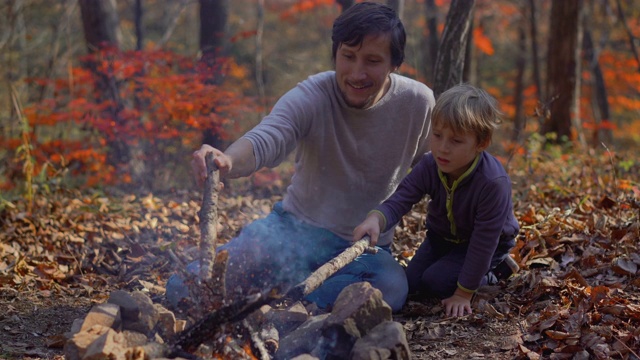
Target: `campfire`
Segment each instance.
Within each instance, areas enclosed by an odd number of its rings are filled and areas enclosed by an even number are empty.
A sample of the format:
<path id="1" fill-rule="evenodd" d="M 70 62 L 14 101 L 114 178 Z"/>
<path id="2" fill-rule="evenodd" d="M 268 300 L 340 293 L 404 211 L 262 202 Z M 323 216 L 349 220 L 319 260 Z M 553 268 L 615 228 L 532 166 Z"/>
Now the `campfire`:
<path id="1" fill-rule="evenodd" d="M 159 358 L 212 359 L 372 359 L 410 359 L 410 351 L 402 325 L 392 320 L 391 308 L 383 301 L 381 292 L 365 282 L 350 285 L 341 292 L 330 312 L 322 312 L 313 304 L 305 304 L 302 299 L 318 287 L 326 279 L 368 249 L 368 239 L 361 240 L 321 267 L 302 282 L 282 295 L 277 288 L 251 294 L 228 297 L 224 281 L 228 256 L 224 250 L 216 253 L 217 191 L 218 175 L 210 155 L 206 159 L 209 172 L 205 188 L 200 216 L 201 221 L 200 268 L 198 274 L 182 273 L 191 295 L 171 311 L 163 304 L 154 302 L 142 291 L 128 292 L 120 290 L 112 292 L 106 302 L 94 306 L 84 319 L 77 319 L 68 333 L 64 351 L 66 359 L 155 359 Z"/>
<path id="2" fill-rule="evenodd" d="M 346 287 L 340 294 L 331 312 L 322 313 L 312 304 L 305 305 L 300 300 L 290 303 L 273 293 L 251 295 L 215 310 L 198 320 L 178 319 L 175 313 L 160 304 L 155 303 L 143 292 L 113 291 L 106 302 L 93 307 L 84 319 L 77 319 L 69 333 L 64 352 L 67 359 L 155 359 L 159 358 L 252 359 L 290 359 L 298 357 L 325 359 L 369 359 L 373 358 L 410 359 L 410 351 L 402 325 L 392 320 L 391 308 L 383 301 L 381 292 L 365 282 Z"/>

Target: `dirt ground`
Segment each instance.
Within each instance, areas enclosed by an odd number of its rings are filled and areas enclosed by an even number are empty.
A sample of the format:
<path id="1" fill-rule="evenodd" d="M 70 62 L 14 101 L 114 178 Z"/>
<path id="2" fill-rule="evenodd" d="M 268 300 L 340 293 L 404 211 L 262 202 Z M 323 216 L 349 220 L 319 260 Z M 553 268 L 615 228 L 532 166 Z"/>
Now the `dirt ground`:
<path id="1" fill-rule="evenodd" d="M 583 161 L 590 166 L 568 167 L 563 163 L 541 162 L 534 173 L 514 174 L 514 208 L 522 230 L 513 254 L 522 268 L 519 273 L 497 287 L 484 289 L 475 297 L 473 314 L 460 318 L 445 318 L 437 301 L 409 301 L 395 319 L 402 323 L 415 359 L 639 359 L 640 329 L 640 226 L 638 220 L 640 205 L 640 189 L 632 183 L 626 192 L 607 189 L 601 177 L 582 175 L 590 169 L 606 169 L 609 159 L 604 157 L 601 164 L 592 164 L 592 157 Z M 63 359 L 64 333 L 70 330 L 74 319 L 83 318 L 93 305 L 104 302 L 114 289 L 148 291 L 154 302 L 162 302 L 165 283 L 170 275 L 184 268 L 198 251 L 200 194 L 186 191 L 160 195 L 111 194 L 60 190 L 35 198 L 30 212 L 24 202 L 0 203 L 0 359 Z M 248 222 L 266 215 L 283 192 L 280 185 L 272 189 L 235 187 L 233 194 L 227 189 L 219 204 L 218 239 L 223 242 L 231 238 Z M 424 238 L 425 203 L 421 204 L 403 218 L 397 228 L 393 251 L 397 260 L 404 266 Z M 556 184 L 546 177 L 559 168 L 570 170 Z"/>
<path id="2" fill-rule="evenodd" d="M 409 301 L 401 313 L 395 314 L 394 319 L 404 325 L 412 353 L 413 359 L 518 359 L 518 344 L 523 336 L 518 320 L 513 317 L 497 318 L 482 310 L 460 319 L 443 318 L 436 303 Z M 4 290 L 0 295 L 0 343 L 0 359 L 63 360 L 64 333 L 70 330 L 73 320 L 84 317 L 94 302 L 85 297 L 61 296 L 44 297 Z"/>

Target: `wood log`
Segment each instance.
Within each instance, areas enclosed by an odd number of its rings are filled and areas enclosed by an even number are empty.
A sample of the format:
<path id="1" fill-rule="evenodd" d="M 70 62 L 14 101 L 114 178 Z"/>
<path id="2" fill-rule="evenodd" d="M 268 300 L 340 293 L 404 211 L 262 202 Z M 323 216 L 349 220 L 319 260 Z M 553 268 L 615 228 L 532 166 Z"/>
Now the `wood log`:
<path id="1" fill-rule="evenodd" d="M 279 333 L 277 329 L 273 323 L 267 323 L 263 324 L 260 332 L 260 336 L 264 343 L 267 350 L 269 354 L 274 355 L 277 351 L 279 347 Z"/>
<path id="2" fill-rule="evenodd" d="M 211 277 L 212 270 L 215 257 L 217 232 L 218 211 L 217 207 L 218 199 L 219 172 L 214 162 L 214 157 L 213 153 L 207 153 L 205 160 L 207 171 L 207 175 L 202 202 L 202 206 L 199 213 L 201 237 L 200 248 L 200 281 L 207 282 Z"/>
<path id="3" fill-rule="evenodd" d="M 215 311 L 208 314 L 204 317 L 182 332 L 178 334 L 172 343 L 169 353 L 174 355 L 177 354 L 191 353 L 196 350 L 199 345 L 212 338 L 225 324 L 240 321 L 263 305 L 270 303 L 280 298 L 276 291 L 273 289 L 266 293 L 258 293 L 247 296 L 231 304 L 222 307 Z"/>
<path id="4" fill-rule="evenodd" d="M 368 236 L 356 242 L 348 248 L 313 272 L 310 276 L 287 292 L 285 297 L 294 301 L 300 300 L 315 290 L 327 279 L 362 254 L 369 248 L 370 239 Z"/>
<path id="5" fill-rule="evenodd" d="M 243 325 L 247 331 L 251 340 L 252 348 L 257 351 L 260 360 L 270 360 L 271 358 L 265 344 L 260 337 L 259 333 L 255 330 L 248 320 L 246 318 L 241 321 Z"/>

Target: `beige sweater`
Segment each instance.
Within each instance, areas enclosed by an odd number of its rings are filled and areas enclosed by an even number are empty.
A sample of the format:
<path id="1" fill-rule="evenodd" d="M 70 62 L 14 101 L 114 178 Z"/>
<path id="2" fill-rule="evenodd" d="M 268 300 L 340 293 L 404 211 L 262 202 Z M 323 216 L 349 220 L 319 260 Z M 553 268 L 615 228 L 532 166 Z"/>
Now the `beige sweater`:
<path id="1" fill-rule="evenodd" d="M 377 103 L 366 109 L 357 109 L 347 106 L 338 89 L 334 71 L 328 71 L 311 76 L 284 95 L 275 105 L 272 111 L 253 129 L 243 136 L 253 144 L 258 169 L 264 167 L 274 167 L 281 163 L 292 150 L 297 149 L 295 160 L 295 172 L 283 201 L 284 209 L 305 222 L 331 231 L 347 240 L 352 240 L 352 230 L 366 217 L 367 213 L 391 195 L 410 168 L 427 150 L 427 137 L 430 125 L 430 115 L 435 102 L 432 91 L 424 84 L 396 74 L 392 74 L 390 89 Z M 393 238 L 393 228 L 379 238 L 378 245 L 389 245 Z"/>

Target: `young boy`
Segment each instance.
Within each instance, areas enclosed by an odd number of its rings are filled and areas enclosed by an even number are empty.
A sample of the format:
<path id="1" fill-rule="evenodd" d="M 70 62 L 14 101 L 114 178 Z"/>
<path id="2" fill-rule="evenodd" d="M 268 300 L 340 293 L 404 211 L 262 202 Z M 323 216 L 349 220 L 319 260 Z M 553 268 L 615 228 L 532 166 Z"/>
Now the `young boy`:
<path id="1" fill-rule="evenodd" d="M 436 103 L 432 118 L 431 149 L 404 179 L 391 197 L 369 213 L 366 219 L 354 229 L 354 238 L 359 239 L 368 234 L 373 245 L 377 242 L 379 234 L 394 227 L 409 210 L 427 194 L 430 198 L 426 222 L 427 236 L 408 265 L 406 271 L 410 293 L 418 293 L 441 298 L 447 316 L 461 316 L 471 312 L 471 297 L 480 285 L 497 283 L 499 279 L 507 278 L 517 270 L 517 265 L 508 254 L 515 245 L 515 238 L 519 231 L 519 226 L 514 216 L 511 198 L 511 181 L 500 162 L 485 150 L 490 144 L 493 131 L 498 126 L 501 115 L 495 99 L 483 90 L 465 84 L 456 86 L 441 94 Z"/>

